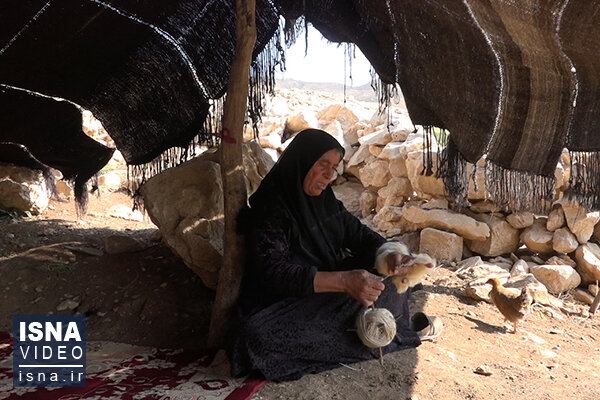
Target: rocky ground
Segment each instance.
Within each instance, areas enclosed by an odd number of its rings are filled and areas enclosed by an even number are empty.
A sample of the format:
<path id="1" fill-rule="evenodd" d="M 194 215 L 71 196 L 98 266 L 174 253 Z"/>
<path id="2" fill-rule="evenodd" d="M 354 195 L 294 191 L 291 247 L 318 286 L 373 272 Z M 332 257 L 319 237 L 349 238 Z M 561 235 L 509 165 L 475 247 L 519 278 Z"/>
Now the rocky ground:
<path id="1" fill-rule="evenodd" d="M 392 136 L 368 121 L 378 108 L 376 103 L 347 98 L 346 105 L 355 116 L 328 106 L 343 102 L 342 92 L 286 89 L 270 100 L 269 113 L 263 120 L 261 144 L 274 152 L 282 147 L 281 136 L 289 124 L 320 124 L 327 120 L 327 130 L 341 134 L 372 131 L 369 139 L 346 150 L 358 156 L 346 162 L 348 180 L 334 189 L 373 228 L 396 238 L 399 222 L 387 211 L 402 206 L 404 220 L 422 214 L 442 215 L 431 219 L 431 225 L 441 230 L 442 221 L 448 232 L 437 230 L 429 251 L 455 255 L 456 260 L 442 264 L 425 279 L 423 290 L 415 293 L 411 308 L 441 317 L 446 327 L 440 337 L 415 349 L 387 355 L 383 366 L 375 360 L 304 377 L 296 382 L 267 383 L 253 399 L 539 399 L 600 399 L 600 316 L 588 314 L 589 304 L 574 298 L 577 293 L 572 288 L 536 307 L 521 325 L 520 334 L 509 334 L 500 312 L 488 302 L 489 285 L 481 284 L 489 274 L 507 277 L 518 258 L 522 268 L 549 263 L 556 236 L 533 224 L 534 215 L 501 213 L 491 209 L 471 210 L 484 216 L 471 220 L 448 209 L 447 201 L 436 195 L 438 185 L 407 173 L 407 168 L 393 168 L 398 154 L 414 145 L 408 131 Z M 122 160 L 117 157 L 104 169 L 100 184 L 101 197 L 91 196 L 87 215 L 77 218 L 73 201 L 51 200 L 38 216 L 20 217 L 13 213 L 0 213 L 0 330 L 10 331 L 14 313 L 86 313 L 88 340 L 106 340 L 164 347 L 205 347 L 214 292 L 171 251 L 147 216 L 131 211 L 132 200 L 122 190 L 125 177 Z M 461 237 L 473 235 L 487 225 L 493 233 L 479 257 L 464 246 Z M 422 191 L 428 202 L 391 195 L 410 180 L 410 190 Z M 388 176 L 383 185 L 395 181 L 394 190 L 377 189 L 376 179 L 386 176 L 369 167 L 380 164 L 389 169 L 394 179 Z M 429 238 L 417 232 L 402 236 L 416 252 Z M 554 228 L 572 236 L 581 230 L 566 227 L 570 208 L 564 207 L 562 222 Z M 513 238 L 504 259 L 485 255 L 504 245 L 508 237 Z M 585 227 L 589 240 L 599 217 L 583 215 L 590 221 Z M 401 102 L 392 115 L 407 120 Z M 543 258 L 521 245 L 539 246 Z M 105 132 L 95 138 L 111 144 Z M 554 218 L 540 220 L 546 228 Z M 529 241 L 527 229 L 537 234 Z M 361 191 L 371 195 L 359 200 Z M 335 121 L 326 118 L 335 113 Z M 412 159 L 423 159 L 418 153 Z M 439 245 L 454 243 L 453 247 Z"/>
<path id="2" fill-rule="evenodd" d="M 117 205 L 128 206 L 132 203 L 123 192 L 113 191 L 91 198 L 88 216 L 77 221 L 73 203 L 51 201 L 50 206 L 41 216 L 21 219 L 3 219 L 0 226 L 0 273 L 3 283 L 0 295 L 0 330 L 10 330 L 14 313 L 74 312 L 87 314 L 88 340 L 107 340 L 167 347 L 199 347 L 205 344 L 213 293 L 168 249 L 156 239 L 155 228 L 150 222 L 131 220 L 129 215 L 111 216 L 110 209 Z M 416 349 L 387 355 L 382 366 L 375 360 L 337 369 L 286 383 L 268 383 L 255 395 L 255 399 L 535 399 L 600 399 L 600 321 L 598 316 L 580 316 L 589 306 L 567 297 L 562 300 L 574 313 L 570 315 L 537 307 L 522 324 L 522 331 L 516 335 L 508 333 L 501 315 L 491 304 L 469 298 L 464 293 L 465 282 L 454 267 L 439 267 L 427 278 L 423 290 L 415 294 L 411 309 L 442 317 L 445 327 L 441 337 Z M 111 254 L 105 252 L 104 239 L 113 235 L 132 237 L 144 244 L 139 251 Z"/>

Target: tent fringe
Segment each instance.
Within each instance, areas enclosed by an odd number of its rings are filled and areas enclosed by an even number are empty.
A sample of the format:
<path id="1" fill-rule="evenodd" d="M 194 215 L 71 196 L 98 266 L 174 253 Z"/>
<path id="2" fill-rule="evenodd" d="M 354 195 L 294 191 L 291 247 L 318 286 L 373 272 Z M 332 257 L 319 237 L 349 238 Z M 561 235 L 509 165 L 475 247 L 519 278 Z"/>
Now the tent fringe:
<path id="1" fill-rule="evenodd" d="M 378 109 L 380 114 L 386 111 L 387 123 L 388 128 L 392 124 L 391 119 L 391 109 L 390 105 L 393 98 L 398 95 L 398 88 L 395 83 L 391 84 L 383 82 L 379 76 L 372 67 L 370 70 L 371 80 L 371 88 L 375 91 L 378 101 L 379 107 Z"/>
<path id="2" fill-rule="evenodd" d="M 600 210 L 600 151 L 587 152 L 583 151 L 569 151 L 570 159 L 570 172 L 569 187 L 565 192 L 565 197 L 569 200 L 574 201 L 578 203 L 587 210 Z"/>
<path id="3" fill-rule="evenodd" d="M 220 143 L 220 136 L 222 120 L 224 96 L 216 100 L 211 100 L 211 105 L 209 113 L 200 131 L 189 143 L 186 147 L 173 147 L 169 148 L 149 162 L 136 165 L 127 164 L 127 188 L 130 195 L 134 200 L 133 209 L 144 209 L 143 201 L 140 191 L 141 186 L 151 178 L 167 169 L 177 166 L 192 159 L 200 154 L 200 147 L 218 147 Z"/>
<path id="4" fill-rule="evenodd" d="M 285 28 L 280 24 L 278 28 L 269 42 L 262 51 L 251 64 L 250 68 L 248 100 L 248 116 L 251 122 L 255 138 L 258 138 L 258 125 L 260 125 L 264 102 L 266 95 L 275 96 L 275 71 L 278 66 L 282 72 L 285 70 L 285 50 L 281 43 L 282 36 L 286 35 Z"/>
<path id="5" fill-rule="evenodd" d="M 524 171 L 510 170 L 500 166 L 487 159 L 485 170 L 485 185 L 492 201 L 497 205 L 518 211 L 530 211 L 539 214 L 548 214 L 552 203 L 556 179 L 554 175 L 550 176 L 543 176 Z"/>
<path id="6" fill-rule="evenodd" d="M 424 135 L 426 139 L 424 155 L 424 166 L 425 172 L 431 175 L 432 162 L 431 157 L 432 146 L 434 139 L 436 143 L 438 158 L 437 157 L 435 177 L 443 179 L 446 192 L 458 209 L 467 208 L 470 204 L 468 199 L 469 191 L 469 185 L 468 162 L 460 152 L 446 130 L 441 129 L 436 137 L 431 126 L 424 130 Z M 476 165 L 472 169 L 476 174 Z M 473 178 L 474 183 L 477 180 Z"/>

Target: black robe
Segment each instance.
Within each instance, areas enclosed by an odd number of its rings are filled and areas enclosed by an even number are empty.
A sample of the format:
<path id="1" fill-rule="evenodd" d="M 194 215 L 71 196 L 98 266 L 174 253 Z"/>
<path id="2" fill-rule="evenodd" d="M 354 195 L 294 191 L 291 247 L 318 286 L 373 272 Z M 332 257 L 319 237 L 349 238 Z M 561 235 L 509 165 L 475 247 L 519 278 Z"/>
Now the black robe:
<path id="1" fill-rule="evenodd" d="M 246 269 L 240 302 L 240 322 L 235 330 L 228 350 L 233 376 L 242 376 L 252 372 L 273 381 L 296 379 L 307 373 L 322 371 L 337 367 L 341 363 L 350 363 L 377 357 L 378 352 L 363 345 L 355 331 L 355 318 L 364 308 L 359 302 L 343 293 L 314 293 L 313 280 L 317 271 L 336 271 L 360 268 L 372 269 L 376 250 L 386 240 L 364 225 L 347 211 L 328 186 L 320 196 L 308 196 L 303 192 L 302 183 L 309 169 L 326 152 L 333 149 L 343 150 L 337 141 L 327 133 L 317 130 L 305 130 L 296 137 L 250 199 L 251 211 L 245 216 L 243 224 L 247 233 L 249 263 Z M 375 306 L 389 309 L 397 319 L 397 334 L 393 342 L 384 348 L 385 353 L 419 345 L 418 336 L 408 328 L 408 299 L 411 291 L 398 295 L 390 282 L 377 301 Z"/>

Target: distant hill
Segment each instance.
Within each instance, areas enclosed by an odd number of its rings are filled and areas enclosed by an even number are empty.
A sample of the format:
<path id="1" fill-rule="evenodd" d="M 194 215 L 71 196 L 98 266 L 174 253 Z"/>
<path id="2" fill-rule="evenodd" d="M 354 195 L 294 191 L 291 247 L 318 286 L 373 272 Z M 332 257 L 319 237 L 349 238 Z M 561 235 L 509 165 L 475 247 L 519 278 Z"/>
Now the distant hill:
<path id="1" fill-rule="evenodd" d="M 306 82 L 290 79 L 285 79 L 283 80 L 276 80 L 276 87 L 284 89 L 294 89 L 309 90 L 334 93 L 339 94 L 343 94 L 345 85 L 337 83 Z M 356 87 L 346 86 L 346 95 L 351 96 L 358 101 L 371 102 L 377 102 L 377 97 L 374 91 L 369 84 Z"/>

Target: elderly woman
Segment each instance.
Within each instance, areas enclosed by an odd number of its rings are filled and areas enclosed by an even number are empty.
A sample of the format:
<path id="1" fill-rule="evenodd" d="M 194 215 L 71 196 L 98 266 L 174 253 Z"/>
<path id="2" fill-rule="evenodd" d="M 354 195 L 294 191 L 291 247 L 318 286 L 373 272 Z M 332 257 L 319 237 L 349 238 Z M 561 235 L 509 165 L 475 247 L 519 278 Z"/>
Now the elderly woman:
<path id="1" fill-rule="evenodd" d="M 251 373 L 276 381 L 296 379 L 307 373 L 323 371 L 347 363 L 371 359 L 378 356 L 378 352 L 363 345 L 353 328 L 358 313 L 373 303 L 392 312 L 397 321 L 397 334 L 393 341 L 383 349 L 386 353 L 420 345 L 419 335 L 409 328 L 408 300 L 411 290 L 399 295 L 392 284 L 385 285 L 373 269 L 376 251 L 387 240 L 362 224 L 335 197 L 329 185 L 336 176 L 336 169 L 345 151 L 335 138 L 321 130 L 307 129 L 297 135 L 250 199 L 250 212 L 244 223 L 247 234 L 249 264 L 246 269 L 240 302 L 241 321 L 235 332 L 229 351 L 233 376 L 242 376 Z M 406 255 L 392 254 L 387 261 L 393 265 L 407 262 Z M 397 270 L 398 275 L 406 272 L 404 267 Z"/>

